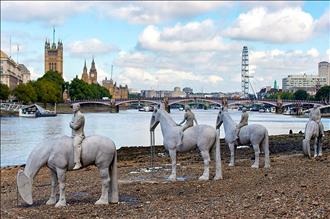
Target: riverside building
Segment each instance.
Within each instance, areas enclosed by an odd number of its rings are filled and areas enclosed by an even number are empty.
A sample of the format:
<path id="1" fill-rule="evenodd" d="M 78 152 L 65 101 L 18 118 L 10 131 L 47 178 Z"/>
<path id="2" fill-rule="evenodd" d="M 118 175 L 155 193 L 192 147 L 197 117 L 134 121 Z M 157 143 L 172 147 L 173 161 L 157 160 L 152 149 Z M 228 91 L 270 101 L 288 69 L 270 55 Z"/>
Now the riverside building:
<path id="1" fill-rule="evenodd" d="M 327 85 L 327 81 L 326 77 L 321 77 L 317 75 L 308 75 L 305 73 L 301 75 L 288 75 L 288 77 L 282 79 L 282 89 L 283 91 L 287 91 L 294 92 L 301 89 L 306 91 L 311 95 L 315 95 L 317 91 L 317 88 L 322 86 Z"/>

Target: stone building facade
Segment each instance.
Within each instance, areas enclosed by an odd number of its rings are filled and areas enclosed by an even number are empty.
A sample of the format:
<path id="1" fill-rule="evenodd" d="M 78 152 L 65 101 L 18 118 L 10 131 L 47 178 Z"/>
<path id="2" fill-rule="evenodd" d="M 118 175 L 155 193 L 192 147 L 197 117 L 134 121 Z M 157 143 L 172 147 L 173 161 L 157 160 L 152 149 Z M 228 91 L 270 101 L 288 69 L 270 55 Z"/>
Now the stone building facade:
<path id="1" fill-rule="evenodd" d="M 125 86 L 119 85 L 118 87 L 115 81 L 114 83 L 112 79 L 108 80 L 107 77 L 102 81 L 102 86 L 109 90 L 110 95 L 112 95 L 112 99 L 127 99 L 128 97 L 128 87 L 126 84 Z"/>
<path id="2" fill-rule="evenodd" d="M 46 39 L 45 46 L 45 59 L 44 61 L 45 73 L 49 71 L 50 70 L 57 71 L 61 76 L 63 79 L 63 43 L 60 41 L 58 41 L 57 47 L 54 40 L 51 46 L 50 42 L 47 40 Z"/>
<path id="3" fill-rule="evenodd" d="M 12 58 L 8 56 L 5 52 L 1 51 L 0 62 L 0 76 L 1 74 L 0 80 L 2 84 L 6 84 L 11 90 L 15 89 L 17 85 L 22 83 L 26 83 L 30 81 L 30 72 L 26 67 L 24 64 L 19 64 L 15 62 Z"/>

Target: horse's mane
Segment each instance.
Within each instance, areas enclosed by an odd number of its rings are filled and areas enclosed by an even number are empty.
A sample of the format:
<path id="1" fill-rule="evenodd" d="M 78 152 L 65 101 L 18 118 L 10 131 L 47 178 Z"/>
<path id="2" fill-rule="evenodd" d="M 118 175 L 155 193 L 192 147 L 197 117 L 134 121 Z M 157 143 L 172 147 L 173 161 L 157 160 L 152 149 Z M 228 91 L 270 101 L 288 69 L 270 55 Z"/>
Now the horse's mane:
<path id="1" fill-rule="evenodd" d="M 228 122 L 232 125 L 236 127 L 236 123 L 235 122 L 231 117 L 228 112 L 229 111 L 223 111 L 224 116 L 227 116 L 228 120 Z"/>
<path id="2" fill-rule="evenodd" d="M 167 113 L 164 109 L 160 108 L 161 109 L 158 109 L 166 119 L 171 125 L 176 126 L 176 123 L 175 122 L 169 114 L 170 113 Z"/>

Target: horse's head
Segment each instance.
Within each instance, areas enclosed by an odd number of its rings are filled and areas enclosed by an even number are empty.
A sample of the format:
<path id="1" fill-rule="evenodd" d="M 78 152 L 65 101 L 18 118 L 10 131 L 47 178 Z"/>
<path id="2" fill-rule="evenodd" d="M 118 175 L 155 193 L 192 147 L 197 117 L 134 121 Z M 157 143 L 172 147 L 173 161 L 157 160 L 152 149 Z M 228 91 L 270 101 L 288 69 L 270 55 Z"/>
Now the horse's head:
<path id="1" fill-rule="evenodd" d="M 223 115 L 226 110 L 224 107 L 221 107 L 219 111 L 216 123 L 216 129 L 219 129 L 223 122 Z"/>
<path id="2" fill-rule="evenodd" d="M 150 122 L 150 131 L 154 131 L 154 130 L 157 126 L 159 123 L 160 111 L 159 113 L 160 109 L 161 111 L 160 106 L 159 106 L 155 108 L 152 114 L 152 116 Z"/>

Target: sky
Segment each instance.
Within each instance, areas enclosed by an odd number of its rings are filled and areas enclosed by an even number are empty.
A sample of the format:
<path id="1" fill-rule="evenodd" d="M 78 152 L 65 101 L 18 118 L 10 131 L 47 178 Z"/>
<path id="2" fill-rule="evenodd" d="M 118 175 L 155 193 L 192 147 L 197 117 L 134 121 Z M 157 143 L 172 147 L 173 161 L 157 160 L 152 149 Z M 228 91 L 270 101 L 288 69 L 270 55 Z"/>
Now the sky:
<path id="1" fill-rule="evenodd" d="M 273 86 L 275 79 L 280 86 L 283 78 L 290 74 L 318 74 L 318 63 L 322 61 L 330 61 L 330 1 L 324 1 L 294 1 L 290 2 L 250 1 L 235 2 L 225 1 L 172 1 L 168 2 L 162 1 L 117 1 L 17 1 L 1 1 L 1 49 L 20 63 L 25 64 L 31 72 L 32 80 L 44 75 L 44 44 L 46 38 L 52 41 L 53 27 L 55 27 L 55 41 L 62 40 L 64 49 L 64 80 L 71 81 L 77 74 L 80 79 L 86 59 L 88 71 L 94 56 L 100 84 L 106 76 L 109 80 L 111 73 L 111 65 L 113 65 L 113 78 L 118 84 L 127 85 L 135 90 L 147 89 L 172 90 L 175 86 L 193 88 L 194 92 L 228 92 L 241 91 L 241 55 L 243 46 L 247 46 L 249 51 L 249 67 L 252 87 L 257 91 L 266 86 Z"/>

